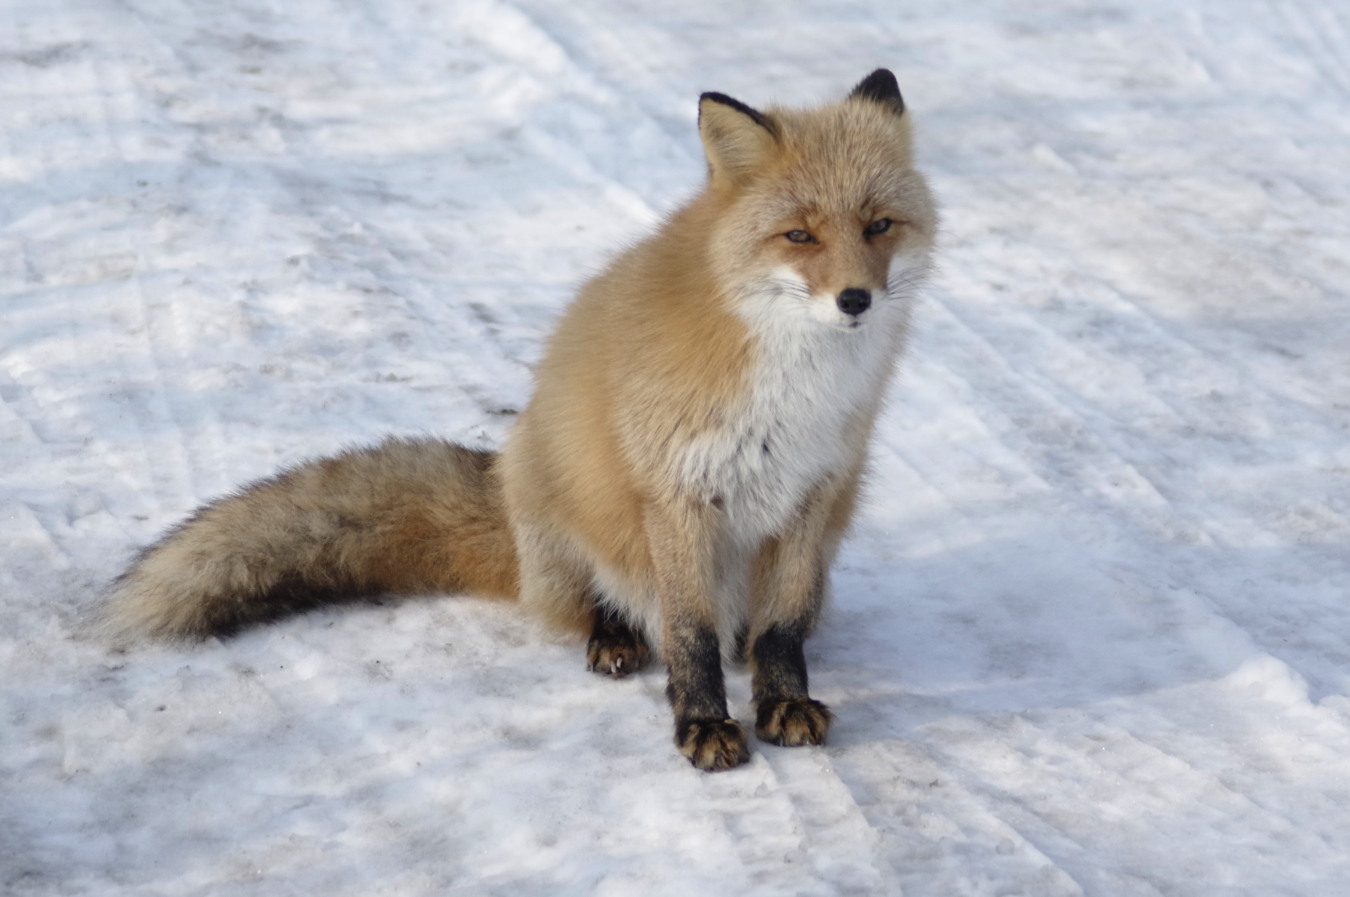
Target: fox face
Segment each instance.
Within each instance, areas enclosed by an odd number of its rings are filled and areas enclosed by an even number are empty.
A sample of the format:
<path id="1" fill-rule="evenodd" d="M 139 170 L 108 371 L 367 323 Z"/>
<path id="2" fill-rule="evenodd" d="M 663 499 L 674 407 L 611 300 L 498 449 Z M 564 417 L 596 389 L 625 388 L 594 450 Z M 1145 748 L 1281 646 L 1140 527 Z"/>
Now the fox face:
<path id="1" fill-rule="evenodd" d="M 712 235 L 715 273 L 742 316 L 754 319 L 764 315 L 840 330 L 861 330 L 900 320 L 911 293 L 927 271 L 937 220 L 934 203 L 923 178 L 913 167 L 910 126 L 899 91 L 889 71 L 868 78 L 842 103 L 810 110 L 769 109 L 762 113 L 721 94 L 704 94 L 700 106 L 700 130 L 709 164 L 709 193 L 721 206 L 717 231 Z"/>
<path id="2" fill-rule="evenodd" d="M 909 122 L 893 75 L 879 69 L 841 102 L 809 110 L 770 108 L 763 113 L 722 94 L 704 94 L 700 102 L 700 132 L 708 159 L 709 183 L 688 214 L 676 215 L 656 241 L 697 240 L 714 290 L 700 276 L 698 297 L 684 306 L 701 313 L 717 303 L 733 340 L 743 338 L 744 356 L 714 354 L 713 346 L 695 345 L 691 356 L 729 383 L 714 409 L 687 425 L 688 437 L 664 440 L 645 454 L 659 458 L 683 492 L 717 504 L 728 529 L 748 547 L 785 530 L 814 488 L 860 468 L 869 431 L 904 340 L 914 294 L 927 271 L 936 223 L 934 204 L 923 177 L 913 169 Z M 686 274 L 687 268 L 666 265 L 663 275 Z M 656 408 L 659 395 L 633 404 Z"/>

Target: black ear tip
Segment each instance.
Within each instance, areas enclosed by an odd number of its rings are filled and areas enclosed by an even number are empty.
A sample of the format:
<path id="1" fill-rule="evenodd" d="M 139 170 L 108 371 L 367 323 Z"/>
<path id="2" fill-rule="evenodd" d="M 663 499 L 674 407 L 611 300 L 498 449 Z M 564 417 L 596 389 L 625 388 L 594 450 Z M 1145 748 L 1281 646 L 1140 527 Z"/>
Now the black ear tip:
<path id="1" fill-rule="evenodd" d="M 717 92 L 705 92 L 700 95 L 700 108 L 704 102 L 712 102 L 729 107 L 749 117 L 761 126 L 768 127 L 768 123 L 764 115 L 757 110 L 725 94 Z"/>
<path id="2" fill-rule="evenodd" d="M 890 70 L 883 68 L 878 68 L 861 81 L 850 94 L 850 98 L 862 99 L 894 106 L 899 111 L 904 111 L 904 103 L 896 78 Z"/>

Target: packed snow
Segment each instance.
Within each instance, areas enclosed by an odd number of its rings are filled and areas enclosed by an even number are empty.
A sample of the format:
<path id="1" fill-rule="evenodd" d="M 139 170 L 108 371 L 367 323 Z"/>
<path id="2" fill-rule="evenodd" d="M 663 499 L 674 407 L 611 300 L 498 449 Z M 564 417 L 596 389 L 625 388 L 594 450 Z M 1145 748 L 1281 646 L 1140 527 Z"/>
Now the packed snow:
<path id="1" fill-rule="evenodd" d="M 1341 897 L 1350 881 L 1350 6 L 1332 0 L 757 2 L 262 0 L 7 0 L 0 62 L 0 892 L 19 895 L 1024 895 Z M 698 92 L 717 89 L 754 105 L 832 100 L 879 64 L 896 71 L 917 128 L 922 163 L 945 210 L 939 270 L 916 313 L 913 340 L 877 435 L 868 503 L 834 573 L 835 602 L 808 649 L 813 692 L 839 715 L 825 749 L 755 748 L 752 763 L 728 774 L 700 774 L 675 752 L 660 666 L 617 683 L 585 672 L 582 646 L 543 632 L 508 606 L 452 595 L 311 613 L 222 642 L 117 652 L 86 631 L 100 590 L 141 547 L 201 502 L 284 465 L 394 432 L 496 446 L 527 397 L 541 342 L 575 285 L 697 188 L 704 170 L 694 125 Z M 750 719 L 747 674 L 729 675 L 733 712 Z"/>

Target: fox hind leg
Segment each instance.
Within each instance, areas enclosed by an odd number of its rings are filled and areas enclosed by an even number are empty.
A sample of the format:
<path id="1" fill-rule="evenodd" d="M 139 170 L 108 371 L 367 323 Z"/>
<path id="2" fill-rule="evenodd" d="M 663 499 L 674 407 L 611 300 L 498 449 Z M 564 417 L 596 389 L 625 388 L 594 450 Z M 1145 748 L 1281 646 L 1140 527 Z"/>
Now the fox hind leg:
<path id="1" fill-rule="evenodd" d="M 563 628 L 588 630 L 587 669 L 619 678 L 638 671 L 650 658 L 650 650 L 643 633 L 608 605 L 595 590 L 592 571 L 581 553 L 568 539 L 545 528 L 531 525 L 518 525 L 516 532 L 520 546 L 521 600 L 527 608 Z"/>
<path id="2" fill-rule="evenodd" d="M 650 651 L 646 639 L 640 630 L 631 626 L 625 618 L 597 600 L 595 617 L 587 647 L 587 670 L 619 678 L 635 673 L 644 666 L 650 657 Z"/>
<path id="3" fill-rule="evenodd" d="M 526 609 L 558 629 L 585 632 L 590 631 L 595 615 L 591 570 L 584 556 L 567 537 L 550 528 L 516 522 L 514 530 L 519 551 L 520 599 Z"/>

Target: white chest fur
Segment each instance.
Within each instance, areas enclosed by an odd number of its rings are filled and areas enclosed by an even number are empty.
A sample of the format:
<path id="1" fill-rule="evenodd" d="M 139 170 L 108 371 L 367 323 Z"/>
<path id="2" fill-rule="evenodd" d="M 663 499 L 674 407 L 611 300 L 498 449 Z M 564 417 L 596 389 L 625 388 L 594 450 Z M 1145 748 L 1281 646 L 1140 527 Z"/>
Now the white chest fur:
<path id="1" fill-rule="evenodd" d="M 783 529 L 808 491 L 825 477 L 850 463 L 864 447 L 854 443 L 862 437 L 854 422 L 876 404 L 903 338 L 904 319 L 895 309 L 882 309 L 855 329 L 827 324 L 810 315 L 782 314 L 781 295 L 773 295 L 779 314 L 747 314 L 755 344 L 755 359 L 747 389 L 739 406 L 729 409 L 721 425 L 692 442 L 681 459 L 681 478 L 688 487 L 723 506 L 728 536 L 748 547 Z"/>

